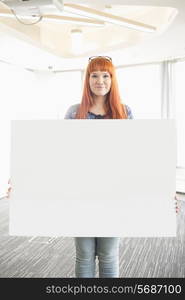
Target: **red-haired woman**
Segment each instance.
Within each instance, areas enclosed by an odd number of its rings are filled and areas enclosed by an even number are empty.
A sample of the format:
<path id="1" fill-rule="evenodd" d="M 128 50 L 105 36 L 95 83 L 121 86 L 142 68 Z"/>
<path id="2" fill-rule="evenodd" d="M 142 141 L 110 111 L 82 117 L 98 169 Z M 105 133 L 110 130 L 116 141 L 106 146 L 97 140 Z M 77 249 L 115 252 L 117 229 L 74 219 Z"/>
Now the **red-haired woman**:
<path id="1" fill-rule="evenodd" d="M 120 119 L 133 119 L 130 108 L 126 105 L 122 104 L 120 97 L 116 78 L 115 69 L 109 57 L 95 57 L 90 59 L 87 67 L 83 94 L 81 103 L 71 106 L 68 110 L 65 117 L 67 119 Z M 76 277 L 95 277 L 95 259 L 97 254 L 99 261 L 99 277 L 119 277 L 119 238 L 115 237 L 75 237 L 76 255 L 76 264 L 75 269 Z M 7 189 L 7 196 L 9 199 L 12 187 L 11 186 Z M 176 204 L 176 212 L 178 213 L 179 209 L 177 201 L 177 196 L 175 196 Z"/>
<path id="2" fill-rule="evenodd" d="M 93 57 L 89 59 L 89 63 L 87 67 L 82 98 L 82 103 L 71 106 L 68 110 L 65 116 L 65 119 L 133 119 L 130 108 L 122 103 L 121 102 L 116 76 L 115 68 L 110 57 L 105 57 L 99 56 L 97 57 Z M 76 255 L 75 273 L 76 277 L 95 277 L 95 262 L 96 256 L 98 256 L 99 262 L 99 277 L 119 277 L 119 237 L 75 237 Z"/>

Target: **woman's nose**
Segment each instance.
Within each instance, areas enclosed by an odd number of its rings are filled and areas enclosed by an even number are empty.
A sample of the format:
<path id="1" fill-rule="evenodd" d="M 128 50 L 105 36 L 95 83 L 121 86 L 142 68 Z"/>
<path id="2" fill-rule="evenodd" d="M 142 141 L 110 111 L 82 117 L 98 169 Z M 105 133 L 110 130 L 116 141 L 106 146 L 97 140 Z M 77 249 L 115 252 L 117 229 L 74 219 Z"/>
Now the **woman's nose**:
<path id="1" fill-rule="evenodd" d="M 98 77 L 98 81 L 97 79 L 98 83 L 103 83 L 104 79 L 103 81 L 103 77 Z"/>

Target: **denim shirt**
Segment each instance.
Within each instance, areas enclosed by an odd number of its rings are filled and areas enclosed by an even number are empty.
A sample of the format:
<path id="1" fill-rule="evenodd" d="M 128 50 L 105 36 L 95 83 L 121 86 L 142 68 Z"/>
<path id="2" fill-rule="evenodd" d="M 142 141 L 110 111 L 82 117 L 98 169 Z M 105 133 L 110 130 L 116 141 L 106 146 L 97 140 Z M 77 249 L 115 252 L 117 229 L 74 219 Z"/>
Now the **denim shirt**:
<path id="1" fill-rule="evenodd" d="M 76 113 L 80 105 L 81 104 L 76 104 L 71 106 L 70 106 L 65 115 L 64 119 L 75 119 L 76 115 Z M 104 116 L 102 115 L 97 115 L 91 112 L 88 112 L 87 119 L 104 119 Z M 133 119 L 132 111 L 131 110 L 129 106 L 127 105 L 125 105 L 128 119 Z"/>

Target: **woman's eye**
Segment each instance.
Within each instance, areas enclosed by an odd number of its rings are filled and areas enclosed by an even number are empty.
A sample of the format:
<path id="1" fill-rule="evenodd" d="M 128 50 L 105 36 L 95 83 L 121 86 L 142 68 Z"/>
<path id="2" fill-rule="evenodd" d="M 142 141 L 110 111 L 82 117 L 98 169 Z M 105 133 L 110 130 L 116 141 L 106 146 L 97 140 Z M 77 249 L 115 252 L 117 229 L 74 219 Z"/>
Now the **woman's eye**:
<path id="1" fill-rule="evenodd" d="M 104 78 L 106 79 L 110 77 L 108 74 L 104 74 L 103 77 Z M 98 75 L 94 74 L 92 74 L 91 77 L 94 78 L 98 78 Z"/>

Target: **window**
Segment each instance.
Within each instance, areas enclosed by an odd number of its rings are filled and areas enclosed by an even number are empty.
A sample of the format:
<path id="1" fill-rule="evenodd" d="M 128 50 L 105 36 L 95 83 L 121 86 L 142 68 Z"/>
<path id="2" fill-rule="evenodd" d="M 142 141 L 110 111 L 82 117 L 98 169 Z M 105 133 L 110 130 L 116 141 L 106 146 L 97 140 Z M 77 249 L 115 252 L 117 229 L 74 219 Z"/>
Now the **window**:
<path id="1" fill-rule="evenodd" d="M 160 64 L 153 64 L 151 65 L 145 65 L 133 66 L 122 68 L 118 68 L 117 71 L 118 82 L 121 95 L 123 103 L 127 104 L 132 108 L 134 118 L 141 119 L 157 119 L 161 118 L 161 69 Z"/>
<path id="2" fill-rule="evenodd" d="M 175 110 L 177 129 L 177 166 L 183 168 L 185 168 L 185 86 L 184 82 L 185 74 L 185 62 L 179 62 L 175 64 L 174 72 L 175 70 L 175 104 L 176 112 Z"/>
<path id="3" fill-rule="evenodd" d="M 72 105 L 81 102 L 82 86 L 81 72 L 79 71 L 72 71 L 70 72 L 66 72 L 56 73 L 52 80 L 53 96 L 57 101 L 57 109 L 59 117 L 63 118 L 68 108 Z"/>

